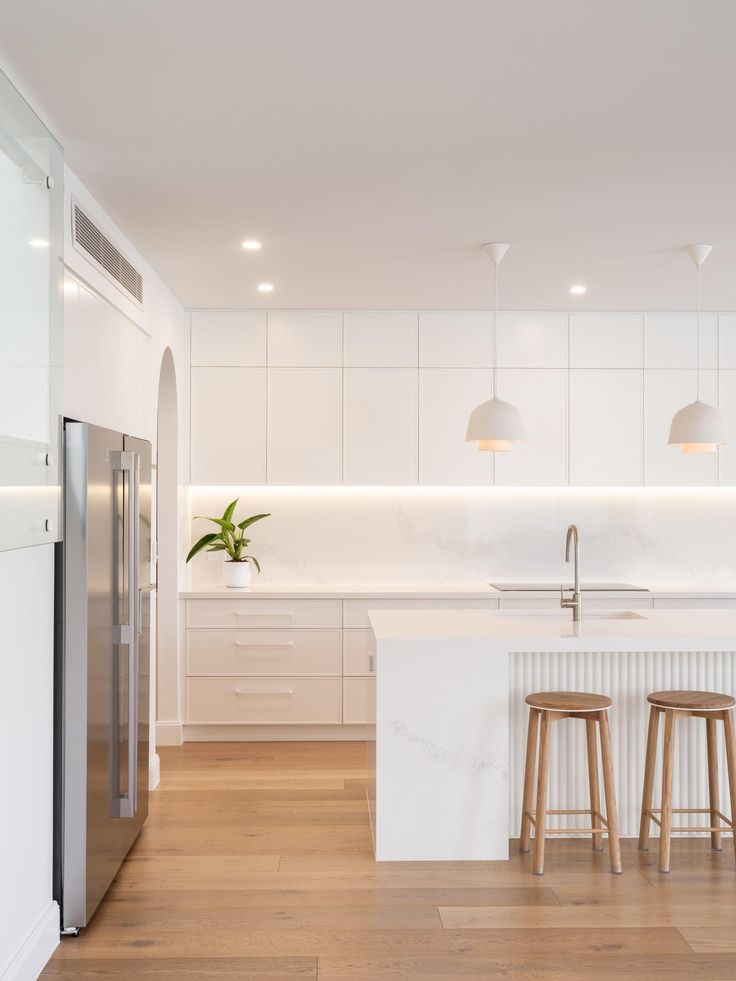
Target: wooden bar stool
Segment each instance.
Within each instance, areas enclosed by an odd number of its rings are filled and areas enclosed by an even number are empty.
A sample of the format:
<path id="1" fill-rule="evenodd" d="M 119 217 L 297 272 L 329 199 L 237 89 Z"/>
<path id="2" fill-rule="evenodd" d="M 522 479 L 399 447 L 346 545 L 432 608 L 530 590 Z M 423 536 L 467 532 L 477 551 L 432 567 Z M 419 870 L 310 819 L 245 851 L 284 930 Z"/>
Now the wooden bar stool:
<path id="1" fill-rule="evenodd" d="M 648 695 L 647 700 L 651 705 L 649 723 L 641 815 L 639 846 L 641 850 L 649 850 L 650 821 L 654 821 L 660 828 L 659 857 L 659 871 L 667 874 L 670 870 L 670 844 L 672 832 L 710 831 L 712 850 L 721 851 L 721 831 L 733 831 L 736 818 L 736 744 L 732 709 L 736 703 L 736 699 L 729 695 L 711 692 L 682 690 L 654 692 Z M 676 720 L 685 717 L 705 718 L 706 722 L 709 788 L 709 808 L 672 808 L 672 784 Z M 720 810 L 717 752 L 717 721 L 723 721 L 729 782 L 731 817 L 730 821 Z M 652 809 L 652 799 L 660 714 L 665 716 L 663 755 L 661 808 Z M 672 828 L 672 815 L 680 813 L 693 814 L 710 814 L 710 826 Z"/>
<path id="2" fill-rule="evenodd" d="M 529 852 L 531 825 L 535 830 L 534 873 L 541 876 L 544 872 L 545 835 L 572 835 L 591 834 L 594 851 L 603 851 L 601 835 L 608 834 L 611 871 L 619 874 L 622 870 L 613 771 L 608 710 L 612 704 L 611 698 L 603 695 L 577 692 L 541 692 L 528 695 L 524 701 L 530 706 L 520 840 L 520 852 Z M 566 810 L 547 810 L 547 796 L 549 761 L 549 728 L 551 722 L 569 718 L 585 720 L 586 726 L 590 809 Z M 590 814 L 591 827 L 584 829 L 545 829 L 546 814 Z M 600 814 L 600 803 L 596 723 L 599 729 L 607 816 Z M 534 775 L 538 741 L 539 745 L 536 797 L 536 810 L 532 810 L 534 791 Z"/>

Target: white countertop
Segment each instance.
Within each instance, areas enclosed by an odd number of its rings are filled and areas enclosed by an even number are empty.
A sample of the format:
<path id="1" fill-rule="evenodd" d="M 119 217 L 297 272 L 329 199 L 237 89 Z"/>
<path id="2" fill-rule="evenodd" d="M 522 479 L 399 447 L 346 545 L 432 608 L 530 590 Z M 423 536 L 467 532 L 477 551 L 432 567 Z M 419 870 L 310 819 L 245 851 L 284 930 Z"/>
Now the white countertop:
<path id="1" fill-rule="evenodd" d="M 573 622 L 569 611 L 524 613 L 475 610 L 404 610 L 400 611 L 377 611 L 368 613 L 377 641 L 476 640 L 507 641 L 513 649 L 580 650 L 592 645 L 597 649 L 624 650 L 660 649 L 681 650 L 733 650 L 736 646 L 736 610 L 716 611 L 647 610 L 631 612 L 624 618 L 614 612 L 589 613 L 578 623 Z"/>
<path id="2" fill-rule="evenodd" d="M 269 584 L 254 583 L 249 589 L 232 589 L 220 584 L 212 585 L 192 585 L 178 594 L 185 599 L 206 599 L 281 598 L 285 597 L 306 598 L 459 598 L 474 599 L 510 597 L 537 597 L 545 594 L 523 592 L 524 583 L 519 581 L 519 591 L 501 593 L 488 583 L 382 584 L 371 583 L 291 584 L 287 583 Z M 702 599 L 736 600 L 736 583 L 714 584 L 635 584 L 647 590 L 642 596 L 657 599 L 697 598 Z M 616 598 L 617 592 L 598 594 Z M 557 589 L 558 582 L 549 581 Z M 626 606 L 622 595 L 622 607 Z"/>

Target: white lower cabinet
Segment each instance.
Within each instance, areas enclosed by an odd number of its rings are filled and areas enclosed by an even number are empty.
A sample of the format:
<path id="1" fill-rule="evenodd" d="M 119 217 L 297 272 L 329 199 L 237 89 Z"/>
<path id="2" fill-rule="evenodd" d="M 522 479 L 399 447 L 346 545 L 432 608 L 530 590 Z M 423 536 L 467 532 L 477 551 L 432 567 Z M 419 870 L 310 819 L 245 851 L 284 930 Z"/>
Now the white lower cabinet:
<path id="1" fill-rule="evenodd" d="M 189 630 L 187 649 L 187 676 L 243 675 L 247 676 L 294 675 L 342 676 L 341 630 L 256 630 Z"/>
<path id="2" fill-rule="evenodd" d="M 306 678 L 284 677 L 275 678 L 228 677 L 224 678 L 187 678 L 187 720 L 191 724 L 206 723 L 235 724 L 240 723 L 279 724 L 340 723 L 342 719 L 341 691 L 342 683 L 340 678 Z"/>
<path id="3" fill-rule="evenodd" d="M 370 678 L 345 678 L 343 686 L 344 697 L 343 712 L 343 719 L 345 723 L 356 724 L 374 724 L 376 719 L 376 681 L 374 676 Z"/>

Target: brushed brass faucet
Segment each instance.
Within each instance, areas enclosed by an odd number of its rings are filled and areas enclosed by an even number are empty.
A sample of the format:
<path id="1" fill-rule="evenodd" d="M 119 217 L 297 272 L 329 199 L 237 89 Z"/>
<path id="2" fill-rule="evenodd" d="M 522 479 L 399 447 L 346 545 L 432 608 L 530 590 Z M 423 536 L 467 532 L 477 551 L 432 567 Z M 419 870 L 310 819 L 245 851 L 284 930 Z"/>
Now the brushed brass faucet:
<path id="1" fill-rule="evenodd" d="M 570 543 L 574 541 L 574 584 L 572 590 L 572 597 L 565 598 L 565 588 L 561 586 L 560 604 L 562 609 L 572 609 L 574 622 L 580 621 L 582 616 L 582 608 L 579 573 L 580 561 L 579 533 L 576 524 L 571 524 L 567 531 L 565 549 L 565 561 L 570 563 Z"/>

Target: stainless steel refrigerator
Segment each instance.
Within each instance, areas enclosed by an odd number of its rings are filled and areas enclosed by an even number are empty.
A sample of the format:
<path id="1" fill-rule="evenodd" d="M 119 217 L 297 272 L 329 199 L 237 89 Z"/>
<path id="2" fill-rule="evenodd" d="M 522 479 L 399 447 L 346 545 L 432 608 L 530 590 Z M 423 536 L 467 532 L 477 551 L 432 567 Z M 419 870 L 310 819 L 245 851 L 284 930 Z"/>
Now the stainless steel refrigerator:
<path id="1" fill-rule="evenodd" d="M 149 631 L 151 576 L 151 447 L 148 442 L 86 424 L 68 421 L 64 425 L 64 536 L 57 553 L 57 597 L 54 887 L 61 909 L 62 932 L 73 933 L 88 924 L 145 821 L 148 807 L 149 721 Z"/>

